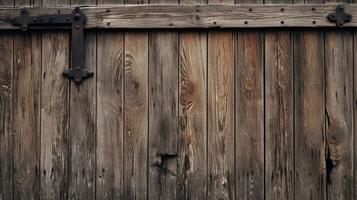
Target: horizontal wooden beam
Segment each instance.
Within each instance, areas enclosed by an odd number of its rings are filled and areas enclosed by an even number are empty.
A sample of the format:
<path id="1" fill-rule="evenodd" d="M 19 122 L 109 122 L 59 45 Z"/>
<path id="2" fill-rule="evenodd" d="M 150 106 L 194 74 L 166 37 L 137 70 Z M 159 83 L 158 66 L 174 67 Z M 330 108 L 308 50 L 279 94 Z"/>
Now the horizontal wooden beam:
<path id="1" fill-rule="evenodd" d="M 263 5 L 137 5 L 82 7 L 80 8 L 87 16 L 86 28 L 99 28 L 142 29 L 161 28 L 165 29 L 196 28 L 264 28 L 287 27 L 335 27 L 336 24 L 328 21 L 327 15 L 335 11 L 336 5 L 326 4 L 304 5 L 293 5 L 289 4 L 279 5 L 268 5 Z M 69 13 L 73 10 L 73 7 L 28 7 L 29 16 L 34 16 L 44 14 L 56 14 L 60 13 L 64 14 Z M 19 16 L 21 8 L 8 8 L 0 7 L 0 29 L 20 29 L 11 25 L 6 19 L 9 17 Z M 344 25 L 344 27 L 357 27 L 357 5 L 349 4 L 345 4 L 345 8 L 346 12 L 352 15 L 352 21 Z"/>

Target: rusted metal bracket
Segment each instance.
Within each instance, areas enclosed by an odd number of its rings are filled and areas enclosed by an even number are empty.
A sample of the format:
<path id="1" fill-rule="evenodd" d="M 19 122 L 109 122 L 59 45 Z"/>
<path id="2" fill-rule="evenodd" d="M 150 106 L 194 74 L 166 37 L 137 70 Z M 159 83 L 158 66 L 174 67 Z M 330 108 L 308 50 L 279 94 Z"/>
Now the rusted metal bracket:
<path id="1" fill-rule="evenodd" d="M 345 7 L 342 5 L 337 5 L 335 12 L 328 15 L 327 17 L 330 22 L 335 22 L 337 27 L 339 28 L 343 27 L 344 23 L 350 22 L 352 19 L 352 15 L 349 14 L 345 12 Z"/>
<path id="2" fill-rule="evenodd" d="M 71 26 L 71 59 L 70 68 L 64 71 L 63 74 L 66 77 L 74 80 L 77 85 L 79 85 L 86 79 L 93 76 L 93 73 L 88 71 L 84 66 L 84 25 L 86 21 L 86 15 L 77 7 L 69 14 L 45 15 L 34 16 L 30 16 L 26 8 L 22 8 L 20 16 L 16 17 L 9 17 L 8 20 L 13 25 L 21 27 L 23 31 L 26 31 L 37 26 L 43 27 L 44 26 Z"/>

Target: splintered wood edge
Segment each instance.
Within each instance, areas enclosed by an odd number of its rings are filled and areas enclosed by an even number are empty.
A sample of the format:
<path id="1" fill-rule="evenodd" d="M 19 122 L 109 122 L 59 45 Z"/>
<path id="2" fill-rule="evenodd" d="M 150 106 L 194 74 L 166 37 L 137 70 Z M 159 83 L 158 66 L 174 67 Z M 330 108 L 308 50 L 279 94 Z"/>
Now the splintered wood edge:
<path id="1" fill-rule="evenodd" d="M 110 28 L 125 29 L 173 29 L 196 28 L 200 29 L 215 28 L 266 28 L 289 27 L 303 28 L 304 27 L 336 27 L 336 23 L 328 21 L 327 16 L 331 13 L 335 12 L 336 4 L 316 4 L 302 5 L 280 4 L 267 4 L 261 5 L 257 4 L 231 5 L 220 5 L 216 4 L 204 5 L 156 5 L 143 4 L 139 5 L 124 5 L 102 6 L 95 6 L 80 7 L 87 17 L 86 28 L 93 28 L 106 29 Z M 0 29 L 5 30 L 20 29 L 7 21 L 8 17 L 15 17 L 20 15 L 21 7 L 9 8 L 11 7 L 0 7 Z M 74 6 L 58 7 L 27 7 L 30 16 L 46 14 L 64 14 L 69 13 L 73 10 Z M 357 5 L 351 4 L 344 4 L 345 11 L 353 16 L 351 22 L 345 23 L 343 27 L 357 27 Z M 70 28 L 68 27 L 43 27 L 36 28 Z"/>

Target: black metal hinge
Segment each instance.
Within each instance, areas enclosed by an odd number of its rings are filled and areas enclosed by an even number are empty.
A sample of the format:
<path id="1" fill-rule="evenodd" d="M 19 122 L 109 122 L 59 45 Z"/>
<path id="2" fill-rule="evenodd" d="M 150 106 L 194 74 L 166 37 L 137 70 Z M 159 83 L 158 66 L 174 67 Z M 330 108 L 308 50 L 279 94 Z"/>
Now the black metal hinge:
<path id="1" fill-rule="evenodd" d="M 21 27 L 23 31 L 26 31 L 30 28 L 38 26 L 71 26 L 71 55 L 70 68 L 64 71 L 63 74 L 66 77 L 74 80 L 77 85 L 79 85 L 86 79 L 93 76 L 93 73 L 88 71 L 84 66 L 84 26 L 86 19 L 85 13 L 81 12 L 80 7 L 76 7 L 71 14 L 45 15 L 34 16 L 30 16 L 26 8 L 23 8 L 21 11 L 20 16 L 14 17 L 9 17 L 8 20 L 12 25 L 19 26 Z"/>
<path id="2" fill-rule="evenodd" d="M 343 27 L 344 23 L 350 22 L 352 19 L 352 15 L 349 14 L 345 12 L 345 9 L 343 5 L 338 5 L 336 8 L 335 12 L 328 15 L 327 17 L 330 22 L 335 22 L 337 27 L 339 28 Z"/>

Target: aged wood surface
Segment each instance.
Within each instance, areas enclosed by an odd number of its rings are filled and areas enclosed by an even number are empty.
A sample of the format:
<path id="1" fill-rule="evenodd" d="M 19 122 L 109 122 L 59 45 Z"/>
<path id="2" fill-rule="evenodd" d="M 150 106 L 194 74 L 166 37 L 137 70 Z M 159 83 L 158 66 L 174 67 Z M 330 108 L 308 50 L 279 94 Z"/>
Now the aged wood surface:
<path id="1" fill-rule="evenodd" d="M 125 34 L 125 76 L 124 115 L 124 162 L 124 194 L 127 199 L 146 199 L 147 193 L 147 151 L 148 129 L 148 48 L 148 33 L 129 33 L 131 32 Z"/>
<path id="2" fill-rule="evenodd" d="M 251 5 L 219 5 L 215 4 L 211 5 L 149 5 L 132 5 L 118 6 L 118 5 L 94 7 L 83 7 L 82 10 L 87 16 L 86 28 L 132 28 L 136 29 L 147 28 L 163 28 L 167 29 L 178 28 L 250 28 L 273 27 L 336 27 L 336 24 L 328 21 L 326 16 L 335 11 L 336 5 L 325 4 L 303 5 L 291 5 L 287 4 L 275 5 L 249 4 Z M 7 19 L 8 16 L 18 16 L 21 8 L 0 8 L 0 29 L 19 29 L 19 27 L 12 26 Z M 74 7 L 28 7 L 30 15 L 68 13 L 72 11 Z M 352 15 L 352 21 L 343 25 L 346 27 L 357 27 L 357 5 L 349 4 L 346 7 L 346 11 Z"/>
<path id="3" fill-rule="evenodd" d="M 236 199 L 264 199 L 264 115 L 264 95 L 264 82 L 263 58 L 264 52 L 262 44 L 263 38 L 262 33 L 249 31 L 249 32 L 237 32 L 236 59 L 236 74 L 235 78 L 236 92 L 236 110 L 235 114 L 236 118 L 236 192 Z"/>
<path id="4" fill-rule="evenodd" d="M 207 105 L 208 118 L 207 121 L 208 157 L 208 199 L 235 199 L 235 138 L 234 133 L 235 128 L 234 123 L 234 80 L 235 62 L 234 58 L 235 48 L 234 49 L 235 42 L 234 33 L 231 31 L 226 32 L 220 31 L 208 32 L 207 46 L 208 56 L 207 60 L 208 64 L 207 86 L 208 90 Z M 234 4 L 233 0 L 209 0 L 207 4 Z"/>
<path id="5" fill-rule="evenodd" d="M 294 39 L 294 94 L 294 110 L 295 152 L 295 198 L 300 199 L 326 199 L 326 179 L 325 170 L 326 166 L 325 159 L 325 109 L 324 66 L 324 41 L 322 32 L 309 32 L 296 33 Z"/>
<path id="6" fill-rule="evenodd" d="M 354 123 L 354 131 L 353 129 L 354 137 L 354 161 L 354 188 L 357 188 L 357 145 L 357 135 L 356 131 L 357 129 L 355 123 L 356 125 L 357 119 L 357 79 L 356 81 L 357 73 L 357 59 L 355 58 L 357 55 L 357 33 L 355 30 L 354 35 L 354 45 L 353 43 L 354 51 L 353 49 L 354 55 L 354 74 L 353 78 L 354 80 L 354 84 L 353 88 L 354 88 L 353 96 L 354 100 L 353 98 Z M 357 192 L 355 189 L 354 192 L 354 198 L 357 199 Z M 356 2 L 356 1 L 357 0 L 353 1 Z"/>
<path id="7" fill-rule="evenodd" d="M 356 188 L 353 188 L 353 127 L 352 123 L 353 117 L 353 95 L 353 78 L 352 33 L 348 31 L 344 32 L 330 31 L 326 33 L 325 51 L 326 81 L 326 161 L 327 191 L 328 199 L 353 199 L 353 192 Z"/>
<path id="8" fill-rule="evenodd" d="M 185 32 L 180 35 L 179 64 L 179 112 L 179 145 L 178 192 L 177 198 L 182 199 L 206 199 L 207 178 L 207 130 L 207 56 L 207 34 L 204 32 Z"/>
<path id="9" fill-rule="evenodd" d="M 12 187 L 13 189 L 13 133 L 11 125 L 12 119 L 12 78 L 13 56 L 13 34 L 7 33 L 0 33 L 0 97 L 0 199 L 13 199 Z"/>
<path id="10" fill-rule="evenodd" d="M 98 35 L 97 65 L 99 70 L 97 72 L 97 157 L 97 178 L 96 189 L 97 198 L 104 199 L 119 199 L 123 198 L 123 108 L 124 104 L 123 100 L 124 68 L 124 53 L 123 32 L 105 32 Z"/>

